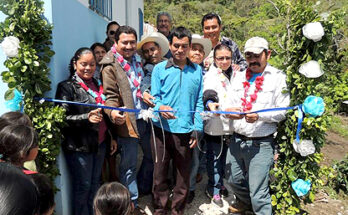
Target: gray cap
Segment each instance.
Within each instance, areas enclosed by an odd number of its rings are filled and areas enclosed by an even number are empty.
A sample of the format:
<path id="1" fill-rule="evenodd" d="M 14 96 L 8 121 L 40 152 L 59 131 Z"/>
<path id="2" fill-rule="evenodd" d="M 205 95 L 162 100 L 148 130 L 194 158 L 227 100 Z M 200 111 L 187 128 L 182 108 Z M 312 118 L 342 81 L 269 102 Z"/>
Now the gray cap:
<path id="1" fill-rule="evenodd" d="M 264 38 L 260 37 L 253 37 L 249 39 L 246 42 L 244 50 L 244 53 L 249 52 L 255 53 L 256 54 L 260 54 L 264 49 L 269 50 L 268 43 Z"/>

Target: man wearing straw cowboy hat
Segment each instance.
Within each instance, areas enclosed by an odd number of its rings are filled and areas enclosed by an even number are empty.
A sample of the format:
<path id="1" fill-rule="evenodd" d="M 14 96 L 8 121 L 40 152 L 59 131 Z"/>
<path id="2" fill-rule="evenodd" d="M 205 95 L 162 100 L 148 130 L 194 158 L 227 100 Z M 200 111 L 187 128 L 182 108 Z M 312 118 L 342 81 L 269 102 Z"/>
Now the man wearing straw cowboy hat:
<path id="1" fill-rule="evenodd" d="M 204 76 L 205 71 L 202 63 L 204 59 L 208 56 L 211 50 L 212 46 L 212 44 L 210 40 L 201 36 L 197 34 L 193 34 L 192 37 L 192 45 L 188 55 L 191 62 L 195 63 L 201 66 L 202 68 L 203 74 Z M 190 185 L 188 197 L 187 202 L 190 203 L 192 202 L 195 196 L 195 192 L 196 178 L 198 171 L 200 163 L 200 151 L 198 146 L 193 149 L 192 160 L 190 178 Z"/>
<path id="2" fill-rule="evenodd" d="M 168 52 L 169 48 L 169 43 L 166 37 L 162 33 L 154 32 L 148 35 L 144 35 L 140 41 L 137 46 L 137 52 L 142 56 L 145 61 L 143 68 L 145 75 L 140 86 L 143 97 L 143 101 L 150 107 L 155 106 L 151 99 L 155 99 L 150 94 L 151 79 L 152 71 L 155 65 L 163 60 L 164 55 Z"/>

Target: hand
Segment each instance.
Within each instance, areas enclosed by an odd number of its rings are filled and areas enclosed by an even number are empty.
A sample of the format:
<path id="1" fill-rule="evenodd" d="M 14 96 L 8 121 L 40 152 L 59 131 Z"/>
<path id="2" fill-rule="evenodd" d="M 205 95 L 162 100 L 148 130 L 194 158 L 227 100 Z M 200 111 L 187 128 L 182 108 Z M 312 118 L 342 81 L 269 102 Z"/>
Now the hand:
<path id="1" fill-rule="evenodd" d="M 235 120 L 242 119 L 244 116 L 244 114 L 226 114 L 225 116 L 228 118 Z M 231 107 L 233 108 L 229 108 L 225 109 L 225 111 L 230 112 L 240 112 L 243 110 L 240 108 Z"/>
<path id="2" fill-rule="evenodd" d="M 102 121 L 103 117 L 103 115 L 101 113 L 101 108 L 100 108 L 93 110 L 88 113 L 88 118 L 89 122 L 94 123 L 98 123 Z"/>
<path id="3" fill-rule="evenodd" d="M 150 94 L 151 93 L 145 92 L 143 94 L 143 100 L 149 107 L 153 107 L 156 105 L 150 100 L 152 100 L 156 99 Z"/>
<path id="4" fill-rule="evenodd" d="M 197 144 L 197 139 L 195 137 L 191 137 L 189 141 L 189 146 L 190 148 L 194 148 Z"/>
<path id="5" fill-rule="evenodd" d="M 279 157 L 279 153 L 276 152 L 274 155 L 274 162 L 277 162 Z"/>
<path id="6" fill-rule="evenodd" d="M 256 113 L 249 113 L 251 114 L 246 114 L 245 117 L 246 122 L 248 123 L 252 123 L 256 122 L 259 118 L 259 115 Z"/>
<path id="7" fill-rule="evenodd" d="M 210 111 L 217 111 L 219 107 L 219 103 L 211 102 L 212 103 L 208 103 L 208 107 Z M 219 116 L 220 114 L 215 113 L 216 116 Z"/>
<path id="8" fill-rule="evenodd" d="M 116 140 L 112 139 L 111 141 L 110 154 L 111 155 L 113 155 L 117 150 L 117 144 Z"/>
<path id="9" fill-rule="evenodd" d="M 232 64 L 232 67 L 233 71 L 239 71 L 240 70 L 240 66 L 237 64 Z"/>
<path id="10" fill-rule="evenodd" d="M 168 119 L 176 119 L 176 118 L 173 113 L 174 112 L 160 112 L 163 118 Z M 161 105 L 159 108 L 159 110 L 174 110 L 169 106 Z"/>
<path id="11" fill-rule="evenodd" d="M 111 115 L 111 117 L 113 121 L 116 125 L 120 125 L 124 124 L 126 120 L 126 116 L 122 114 L 121 114 L 119 110 L 112 110 Z"/>

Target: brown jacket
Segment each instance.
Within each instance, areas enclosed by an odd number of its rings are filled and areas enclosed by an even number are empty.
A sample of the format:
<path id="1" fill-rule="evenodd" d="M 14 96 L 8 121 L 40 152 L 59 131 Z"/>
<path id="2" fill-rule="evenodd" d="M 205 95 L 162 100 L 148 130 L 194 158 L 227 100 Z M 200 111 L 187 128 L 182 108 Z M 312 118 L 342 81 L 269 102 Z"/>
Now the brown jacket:
<path id="1" fill-rule="evenodd" d="M 100 63 L 101 67 L 101 79 L 103 83 L 104 91 L 106 98 L 105 106 L 120 107 L 124 106 L 127 108 L 134 109 L 134 103 L 131 88 L 126 73 L 121 66 L 116 60 L 112 51 L 109 51 L 104 57 Z M 135 113 L 124 112 L 126 119 L 125 123 L 121 125 L 116 125 L 111 117 L 111 109 L 104 109 L 105 113 L 109 116 L 110 120 L 113 124 L 112 129 L 118 137 L 130 137 L 139 138 L 139 134 L 137 130 L 136 119 Z"/>

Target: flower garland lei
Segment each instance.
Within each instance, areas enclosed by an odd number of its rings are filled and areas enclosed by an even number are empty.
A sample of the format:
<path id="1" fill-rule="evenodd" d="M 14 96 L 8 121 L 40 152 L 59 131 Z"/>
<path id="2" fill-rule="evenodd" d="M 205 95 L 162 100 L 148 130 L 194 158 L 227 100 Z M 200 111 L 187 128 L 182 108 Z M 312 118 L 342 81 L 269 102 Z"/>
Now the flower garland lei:
<path id="1" fill-rule="evenodd" d="M 136 88 L 136 95 L 138 98 L 142 98 L 142 94 L 140 88 L 140 83 L 142 79 L 142 73 L 143 73 L 142 69 L 141 58 L 138 54 L 135 54 L 131 57 L 133 58 L 133 62 L 135 62 L 135 73 L 132 73 L 131 66 L 129 62 L 123 58 L 123 56 L 118 53 L 116 49 L 115 44 L 111 49 L 116 59 L 121 66 L 124 70 L 129 78 L 133 88 Z"/>
<path id="2" fill-rule="evenodd" d="M 105 103 L 106 98 L 104 94 L 103 93 L 103 87 L 100 80 L 98 80 L 98 82 L 99 92 L 96 92 L 89 88 L 84 82 L 80 81 L 78 83 L 83 89 L 93 97 L 98 105 L 104 105 Z"/>
<path id="3" fill-rule="evenodd" d="M 250 69 L 247 69 L 246 74 L 246 80 L 247 81 L 243 82 L 244 92 L 244 98 L 241 98 L 242 101 L 243 111 L 250 111 L 252 108 L 252 103 L 256 101 L 257 97 L 257 93 L 262 90 L 262 86 L 263 84 L 264 78 L 262 75 L 255 78 L 255 90 L 253 94 L 251 96 L 250 94 L 250 99 L 251 100 L 247 101 L 247 93 L 250 87 L 249 79 L 250 80 L 252 76 Z"/>

